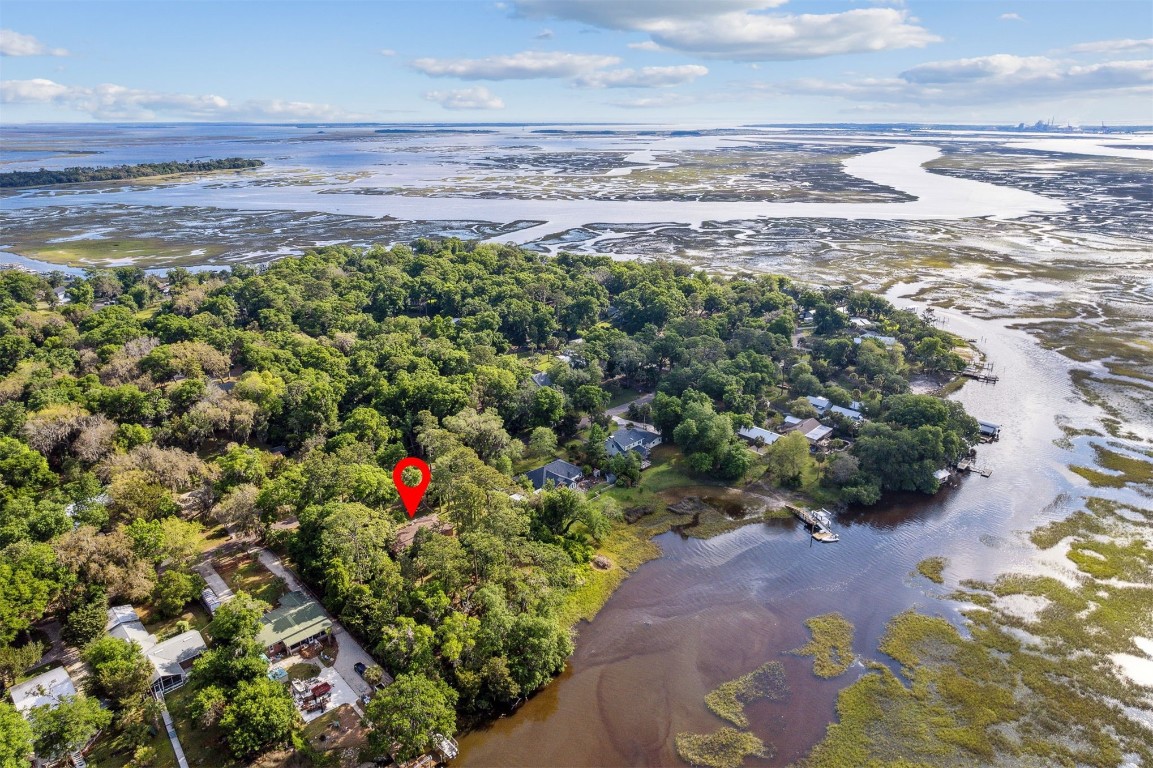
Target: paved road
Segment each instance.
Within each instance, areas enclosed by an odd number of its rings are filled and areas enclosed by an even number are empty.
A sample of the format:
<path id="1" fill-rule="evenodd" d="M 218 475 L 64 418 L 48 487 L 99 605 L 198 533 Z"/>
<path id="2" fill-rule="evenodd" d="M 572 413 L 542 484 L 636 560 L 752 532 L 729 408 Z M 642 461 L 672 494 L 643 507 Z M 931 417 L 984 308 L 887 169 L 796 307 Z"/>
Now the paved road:
<path id="1" fill-rule="evenodd" d="M 612 408 L 606 410 L 616 424 L 623 427 L 632 422 L 635 428 L 655 433 L 658 431 L 655 426 L 630 421 L 625 414 L 633 403 L 639 406 L 653 401 L 654 394 L 650 393 L 641 396 L 633 400 Z"/>

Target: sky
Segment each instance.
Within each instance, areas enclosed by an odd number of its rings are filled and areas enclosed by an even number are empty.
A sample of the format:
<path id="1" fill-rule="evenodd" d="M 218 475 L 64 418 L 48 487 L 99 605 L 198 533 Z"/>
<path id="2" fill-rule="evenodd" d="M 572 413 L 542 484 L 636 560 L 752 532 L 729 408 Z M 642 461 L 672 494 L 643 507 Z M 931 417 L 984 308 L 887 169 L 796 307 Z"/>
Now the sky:
<path id="1" fill-rule="evenodd" d="M 1148 0 L 948 0 L 908 1 L 698 0 L 314 1 L 270 0 L 109 2 L 104 0 L 0 0 L 0 123 L 101 121 L 116 122 L 229 121 L 272 122 L 613 122 L 701 125 L 807 122 L 904 122 L 1008 124 L 1054 119 L 1060 125 L 1153 124 L 1153 3 Z"/>

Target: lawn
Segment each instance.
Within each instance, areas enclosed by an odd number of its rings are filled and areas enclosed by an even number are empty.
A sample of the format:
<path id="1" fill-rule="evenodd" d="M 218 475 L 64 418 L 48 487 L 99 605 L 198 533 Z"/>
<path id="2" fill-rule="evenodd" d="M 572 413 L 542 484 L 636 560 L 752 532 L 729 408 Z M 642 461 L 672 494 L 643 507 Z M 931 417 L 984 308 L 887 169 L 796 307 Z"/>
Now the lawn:
<path id="1" fill-rule="evenodd" d="M 258 599 L 262 600 L 275 607 L 279 598 L 288 591 L 283 580 L 266 569 L 254 555 L 249 555 L 246 551 L 216 559 L 214 564 L 217 571 L 234 592 L 243 591 Z"/>
<path id="2" fill-rule="evenodd" d="M 165 701 L 174 723 L 190 768 L 239 768 L 243 764 L 234 759 L 225 742 L 222 731 L 217 727 L 203 728 L 192 718 L 188 711 L 195 692 L 191 687 L 186 686 L 165 694 Z"/>
<path id="3" fill-rule="evenodd" d="M 135 608 L 147 630 L 162 639 L 175 634 L 176 626 L 181 621 L 187 622 L 190 629 L 201 631 L 211 622 L 211 618 L 206 609 L 200 603 L 194 602 L 186 605 L 184 612 L 177 616 L 171 618 L 163 617 L 153 604 L 145 603 Z"/>
<path id="4" fill-rule="evenodd" d="M 114 747 L 112 734 L 108 730 L 99 740 L 87 758 L 88 764 L 100 768 L 121 768 L 131 763 L 134 750 L 124 749 L 119 751 Z M 162 722 L 158 722 L 155 735 L 145 745 L 155 750 L 156 758 L 149 765 L 153 768 L 177 768 L 177 763 L 175 754 Z"/>

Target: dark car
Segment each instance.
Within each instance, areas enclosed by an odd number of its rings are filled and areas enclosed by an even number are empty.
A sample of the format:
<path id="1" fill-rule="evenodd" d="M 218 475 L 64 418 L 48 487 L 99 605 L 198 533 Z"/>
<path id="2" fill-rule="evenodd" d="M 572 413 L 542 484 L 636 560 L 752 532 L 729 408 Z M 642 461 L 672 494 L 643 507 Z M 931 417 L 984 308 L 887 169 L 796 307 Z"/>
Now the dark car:
<path id="1" fill-rule="evenodd" d="M 357 674 L 363 676 L 367 669 L 366 665 L 362 662 L 356 662 L 354 665 L 354 669 Z"/>

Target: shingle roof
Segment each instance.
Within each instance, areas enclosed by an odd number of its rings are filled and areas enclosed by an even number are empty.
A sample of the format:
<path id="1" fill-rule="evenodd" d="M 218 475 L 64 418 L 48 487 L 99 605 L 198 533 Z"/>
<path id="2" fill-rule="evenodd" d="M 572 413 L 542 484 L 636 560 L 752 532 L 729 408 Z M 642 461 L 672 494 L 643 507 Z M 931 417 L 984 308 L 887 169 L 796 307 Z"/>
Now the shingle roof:
<path id="1" fill-rule="evenodd" d="M 541 490 L 550 480 L 558 484 L 563 483 L 568 484 L 580 478 L 583 474 L 580 468 L 566 461 L 558 459 L 544 466 L 531 470 L 526 474 L 535 489 Z"/>
<path id="2" fill-rule="evenodd" d="M 642 430 L 637 429 L 621 428 L 616 431 L 607 439 L 605 444 L 606 450 L 610 456 L 639 448 L 646 450 L 661 442 L 660 435 Z"/>

